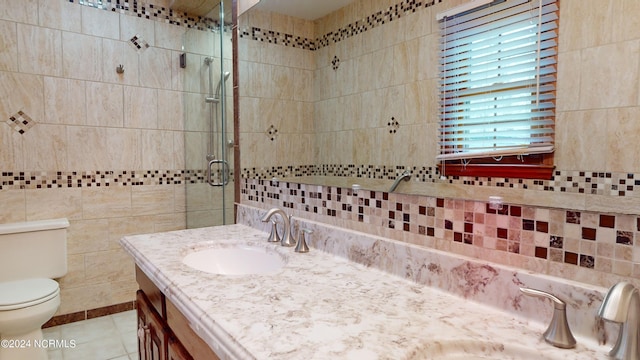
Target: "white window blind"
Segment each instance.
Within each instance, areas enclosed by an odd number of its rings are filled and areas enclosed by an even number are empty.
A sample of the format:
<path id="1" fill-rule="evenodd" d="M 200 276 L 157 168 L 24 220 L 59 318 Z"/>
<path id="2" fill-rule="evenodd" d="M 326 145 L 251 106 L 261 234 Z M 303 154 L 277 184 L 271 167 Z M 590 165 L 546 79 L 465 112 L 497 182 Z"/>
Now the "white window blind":
<path id="1" fill-rule="evenodd" d="M 452 16 L 444 16 L 440 23 L 441 38 L 440 45 L 440 93 L 439 160 L 465 159 L 554 152 L 555 95 L 558 11 L 556 0 L 507 0 Z"/>

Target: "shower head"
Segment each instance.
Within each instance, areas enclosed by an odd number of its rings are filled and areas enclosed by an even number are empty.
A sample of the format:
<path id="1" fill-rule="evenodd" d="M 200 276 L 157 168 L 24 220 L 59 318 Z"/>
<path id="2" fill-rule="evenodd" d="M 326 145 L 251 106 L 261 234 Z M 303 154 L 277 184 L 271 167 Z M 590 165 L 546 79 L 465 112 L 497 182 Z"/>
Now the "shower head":
<path id="1" fill-rule="evenodd" d="M 230 75 L 230 72 L 226 71 L 225 73 L 224 71 L 224 76 L 220 80 L 218 83 L 215 95 L 215 98 L 219 99 L 220 97 L 220 93 L 223 82 L 226 82 Z"/>

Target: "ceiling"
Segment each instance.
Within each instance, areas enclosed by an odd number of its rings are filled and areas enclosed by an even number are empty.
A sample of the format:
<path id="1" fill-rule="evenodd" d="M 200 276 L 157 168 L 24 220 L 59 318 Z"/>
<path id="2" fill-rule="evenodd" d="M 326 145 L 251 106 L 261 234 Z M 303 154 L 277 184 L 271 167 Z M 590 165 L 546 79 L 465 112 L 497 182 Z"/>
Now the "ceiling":
<path id="1" fill-rule="evenodd" d="M 341 8 L 353 2 L 355 0 L 262 0 L 254 7 L 258 9 L 309 20 L 315 20 Z"/>

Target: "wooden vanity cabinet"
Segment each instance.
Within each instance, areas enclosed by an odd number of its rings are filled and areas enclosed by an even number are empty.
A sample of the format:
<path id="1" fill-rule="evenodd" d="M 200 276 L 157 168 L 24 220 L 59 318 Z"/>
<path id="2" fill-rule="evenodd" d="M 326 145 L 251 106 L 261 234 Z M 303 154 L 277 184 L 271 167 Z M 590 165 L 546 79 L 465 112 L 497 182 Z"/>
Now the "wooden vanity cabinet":
<path id="1" fill-rule="evenodd" d="M 138 351 L 140 360 L 167 360 L 166 349 L 168 339 L 168 335 L 164 322 L 154 310 L 149 301 L 141 290 L 138 290 L 136 300 L 137 300 L 138 336 Z"/>
<path id="2" fill-rule="evenodd" d="M 136 265 L 136 279 L 140 288 L 137 293 L 138 343 L 139 360 L 146 360 L 206 360 L 221 360 L 201 338 L 191 330 L 188 321 L 141 270 Z"/>
<path id="3" fill-rule="evenodd" d="M 177 339 L 173 337 L 169 339 L 167 358 L 167 360 L 177 360 L 194 359 L 186 350 Z"/>

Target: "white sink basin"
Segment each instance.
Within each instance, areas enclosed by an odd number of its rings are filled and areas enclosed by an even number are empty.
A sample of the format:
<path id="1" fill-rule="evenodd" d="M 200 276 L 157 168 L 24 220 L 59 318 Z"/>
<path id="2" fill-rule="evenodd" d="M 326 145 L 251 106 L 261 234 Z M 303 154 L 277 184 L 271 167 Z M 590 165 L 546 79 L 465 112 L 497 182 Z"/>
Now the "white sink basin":
<path id="1" fill-rule="evenodd" d="M 414 350 L 410 359 L 450 360 L 475 360 L 482 359 L 505 360 L 509 359 L 518 360 L 552 360 L 565 358 L 562 356 L 552 356 L 539 351 L 542 349 L 535 349 L 513 344 L 504 344 L 497 342 L 493 342 L 470 340 L 448 340 L 446 341 L 435 341 L 426 343 Z"/>
<path id="2" fill-rule="evenodd" d="M 182 261 L 185 265 L 198 270 L 212 274 L 231 275 L 268 274 L 274 273 L 281 269 L 286 263 L 284 257 L 273 249 L 256 245 L 236 244 L 231 245 L 215 245 L 189 254 L 184 257 Z"/>

